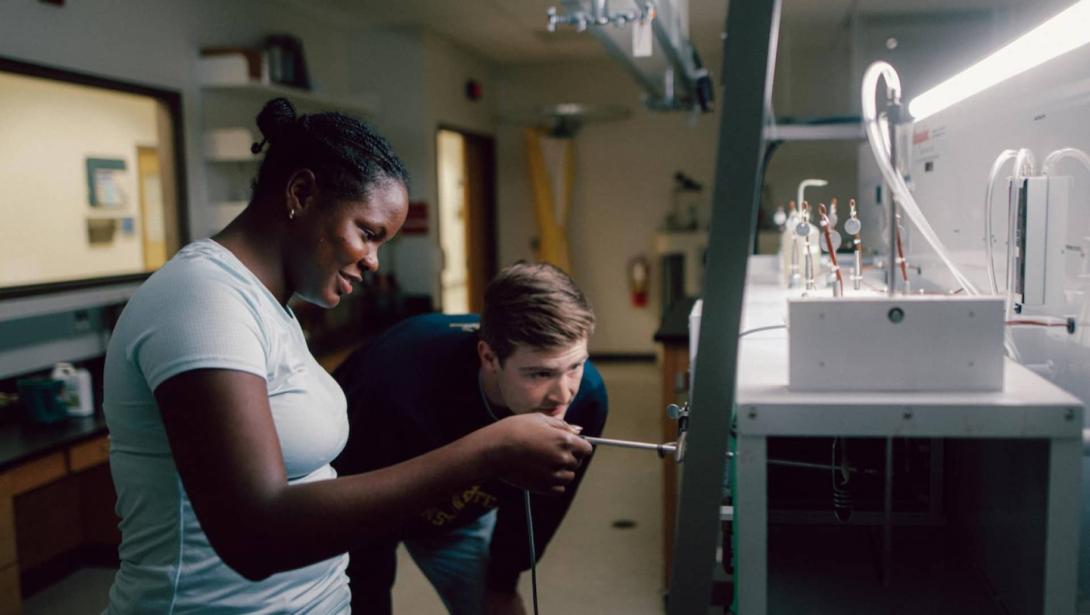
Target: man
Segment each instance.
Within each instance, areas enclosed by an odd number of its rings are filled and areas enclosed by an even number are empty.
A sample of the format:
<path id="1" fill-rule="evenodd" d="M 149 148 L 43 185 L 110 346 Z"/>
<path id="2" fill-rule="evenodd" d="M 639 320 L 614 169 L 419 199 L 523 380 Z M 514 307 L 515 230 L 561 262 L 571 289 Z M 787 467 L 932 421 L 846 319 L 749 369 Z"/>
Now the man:
<path id="1" fill-rule="evenodd" d="M 391 465 L 433 450 L 507 415 L 539 412 L 581 427 L 583 435 L 600 436 L 607 416 L 607 395 L 602 379 L 588 359 L 587 343 L 596 319 L 587 300 L 568 275 L 552 265 L 520 263 L 503 270 L 487 287 L 482 316 L 432 314 L 405 320 L 355 353 L 333 373 L 347 396 L 351 424 L 348 444 L 334 465 L 341 474 L 363 472 Z M 405 522 L 400 532 L 351 551 L 348 570 L 356 613 L 391 613 L 390 592 L 396 572 L 396 546 L 402 541 L 452 614 L 523 614 L 526 610 L 517 590 L 518 576 L 530 566 L 524 493 L 509 484 L 496 481 L 468 487 Z M 533 494 L 531 507 L 536 555 L 540 557 L 566 512 L 586 470 L 585 462 L 563 494 Z"/>

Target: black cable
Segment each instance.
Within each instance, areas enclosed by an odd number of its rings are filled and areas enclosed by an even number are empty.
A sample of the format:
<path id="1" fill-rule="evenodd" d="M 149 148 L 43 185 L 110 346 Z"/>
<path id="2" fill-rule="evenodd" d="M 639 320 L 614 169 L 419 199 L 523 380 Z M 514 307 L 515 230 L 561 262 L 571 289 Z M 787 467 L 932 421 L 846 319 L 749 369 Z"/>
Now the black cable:
<path id="1" fill-rule="evenodd" d="M 530 494 L 528 490 L 524 490 L 524 501 L 526 513 L 528 540 L 529 538 L 529 551 L 531 567 L 532 591 L 532 599 L 534 615 L 538 615 L 538 601 L 537 588 L 536 565 L 536 556 L 534 535 L 532 519 Z"/>
<path id="2" fill-rule="evenodd" d="M 751 334 L 764 331 L 783 329 L 787 328 L 786 324 L 777 325 L 763 326 L 754 328 L 741 332 L 738 337 L 740 338 L 745 337 Z"/>
<path id="3" fill-rule="evenodd" d="M 843 523 L 850 521 L 854 508 L 854 504 L 852 494 L 849 488 L 850 472 L 846 471 L 848 467 L 847 450 L 847 439 L 833 438 L 832 447 L 832 483 L 834 516 Z M 838 464 L 838 441 L 841 442 L 840 461 Z"/>

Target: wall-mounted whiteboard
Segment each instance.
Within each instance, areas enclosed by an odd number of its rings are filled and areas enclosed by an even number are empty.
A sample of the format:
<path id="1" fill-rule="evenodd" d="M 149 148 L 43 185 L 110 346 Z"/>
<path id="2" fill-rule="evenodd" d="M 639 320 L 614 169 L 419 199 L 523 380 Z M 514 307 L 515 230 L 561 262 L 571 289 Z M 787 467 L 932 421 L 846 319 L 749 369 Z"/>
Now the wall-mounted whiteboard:
<path id="1" fill-rule="evenodd" d="M 0 61 L 0 186 L 0 294 L 47 290 L 79 283 L 150 273 L 160 266 L 181 244 L 178 153 L 176 149 L 176 95 L 135 86 L 19 63 Z"/>

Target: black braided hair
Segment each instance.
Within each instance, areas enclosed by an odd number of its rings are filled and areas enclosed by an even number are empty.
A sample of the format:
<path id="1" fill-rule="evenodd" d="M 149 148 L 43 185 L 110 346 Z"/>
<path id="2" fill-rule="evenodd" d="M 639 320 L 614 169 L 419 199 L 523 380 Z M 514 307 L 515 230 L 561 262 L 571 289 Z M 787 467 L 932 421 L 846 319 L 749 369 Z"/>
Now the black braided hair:
<path id="1" fill-rule="evenodd" d="M 268 191 L 280 191 L 290 174 L 299 169 L 306 168 L 314 172 L 320 187 L 336 197 L 353 199 L 366 198 L 376 184 L 394 180 L 408 187 L 408 172 L 388 142 L 358 119 L 337 112 L 297 115 L 293 106 L 286 98 L 276 98 L 266 103 L 255 120 L 264 139 L 250 148 L 257 155 L 268 143 L 268 150 L 253 183 L 254 198 Z"/>

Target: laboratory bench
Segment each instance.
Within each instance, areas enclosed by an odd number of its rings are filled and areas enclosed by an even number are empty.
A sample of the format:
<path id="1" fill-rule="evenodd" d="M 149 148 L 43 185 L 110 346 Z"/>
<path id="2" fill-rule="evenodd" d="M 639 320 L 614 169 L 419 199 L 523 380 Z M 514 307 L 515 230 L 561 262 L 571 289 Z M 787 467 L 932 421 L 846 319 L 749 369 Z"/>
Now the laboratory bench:
<path id="1" fill-rule="evenodd" d="M 9 415 L 0 420 L 0 615 L 21 614 L 21 597 L 32 594 L 80 567 L 88 565 L 118 566 L 117 548 L 121 541 L 114 509 L 116 494 L 108 468 L 109 443 L 106 422 L 100 411 L 91 417 L 71 417 L 53 424 L 34 424 Z M 332 372 L 360 343 L 353 343 L 329 347 L 315 357 L 325 369 Z"/>
<path id="2" fill-rule="evenodd" d="M 98 415 L 85 418 L 70 418 L 57 424 L 39 425 L 12 420 L 0 424 L 0 597 L 0 614 L 7 615 L 21 612 L 21 595 L 33 592 L 79 566 L 87 563 L 116 564 L 116 549 L 120 539 L 113 511 L 115 496 L 107 465 L 109 446 L 105 420 Z"/>
<path id="3" fill-rule="evenodd" d="M 990 393 L 883 393 L 799 392 L 788 388 L 787 330 L 776 329 L 749 334 L 739 342 L 732 497 L 723 511 L 727 559 L 734 555 L 732 574 L 739 610 L 747 615 L 784 612 L 1073 613 L 1075 607 L 1083 412 L 1081 402 L 1019 364 L 1006 361 L 1004 390 Z M 665 314 L 654 340 L 662 345 L 662 406 L 689 399 L 689 319 L 695 300 L 678 300 Z M 740 331 L 785 323 L 788 291 L 780 286 L 775 257 L 750 257 Z M 842 522 L 834 516 L 830 473 L 769 465 L 780 457 L 829 464 L 829 443 L 834 437 L 851 443 L 856 453 L 851 463 L 871 468 L 867 480 L 855 480 L 854 516 Z M 663 533 L 666 588 L 673 554 L 679 468 L 670 456 L 663 460 Z M 662 414 L 662 441 L 675 440 L 677 425 Z M 911 462 L 913 474 L 901 470 Z"/>
<path id="4" fill-rule="evenodd" d="M 1080 401 L 1021 365 L 1006 360 L 1003 390 L 994 392 L 803 392 L 788 387 L 787 330 L 775 329 L 748 335 L 739 341 L 735 425 L 733 508 L 736 593 L 741 613 L 787 612 L 801 604 L 822 605 L 819 613 L 871 608 L 876 612 L 991 612 L 983 605 L 991 605 L 995 612 L 1073 614 L 1075 609 L 1083 408 Z M 771 444 L 778 441 L 837 437 L 885 442 L 885 460 L 878 458 L 875 481 L 887 494 L 878 511 L 854 524 L 840 524 L 828 513 L 820 524 L 802 515 L 774 515 Z M 740 330 L 785 324 L 787 291 L 781 287 L 771 258 L 751 257 Z M 905 474 L 893 449 L 897 443 L 935 443 L 929 500 L 917 515 L 901 514 L 890 494 Z M 831 492 L 830 474 L 817 472 L 813 478 Z"/>

